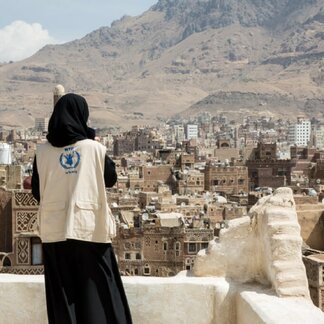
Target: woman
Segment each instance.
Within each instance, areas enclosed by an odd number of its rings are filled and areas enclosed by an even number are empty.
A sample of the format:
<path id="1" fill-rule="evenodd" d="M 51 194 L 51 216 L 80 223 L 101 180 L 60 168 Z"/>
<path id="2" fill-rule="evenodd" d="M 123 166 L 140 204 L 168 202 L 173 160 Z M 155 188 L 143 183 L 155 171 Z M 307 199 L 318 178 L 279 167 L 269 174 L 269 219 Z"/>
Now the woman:
<path id="1" fill-rule="evenodd" d="M 66 94 L 56 104 L 49 122 L 47 138 L 48 142 L 38 146 L 33 166 L 32 193 L 40 203 L 39 209 L 40 233 L 43 244 L 43 250 L 46 296 L 49 324 L 127 324 L 132 323 L 130 312 L 110 240 L 116 235 L 115 223 L 107 202 L 105 186 L 112 187 L 117 179 L 114 163 L 106 156 L 106 148 L 94 139 L 94 131 L 87 126 L 89 112 L 86 100 L 81 96 L 74 94 Z"/>

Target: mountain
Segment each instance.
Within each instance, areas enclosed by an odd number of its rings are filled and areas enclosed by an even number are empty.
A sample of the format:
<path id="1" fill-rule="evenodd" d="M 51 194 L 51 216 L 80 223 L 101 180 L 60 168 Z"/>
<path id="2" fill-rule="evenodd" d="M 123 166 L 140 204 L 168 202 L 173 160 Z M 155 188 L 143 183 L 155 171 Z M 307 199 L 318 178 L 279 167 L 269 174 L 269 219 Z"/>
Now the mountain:
<path id="1" fill-rule="evenodd" d="M 68 92 L 75 92 L 85 96 L 90 106 L 92 125 L 124 128 L 134 124 L 155 123 L 177 114 L 189 116 L 207 110 L 214 114 L 227 112 L 238 118 L 249 113 L 293 118 L 300 113 L 321 118 L 324 96 L 324 0 L 161 0 L 137 18 L 126 16 L 106 27 L 94 31 L 82 38 L 62 45 L 52 45 L 46 46 L 30 58 L 19 62 L 0 65 L 0 125 L 33 126 L 34 116 L 48 116 L 52 109 L 52 90 L 57 83 L 63 84 Z"/>

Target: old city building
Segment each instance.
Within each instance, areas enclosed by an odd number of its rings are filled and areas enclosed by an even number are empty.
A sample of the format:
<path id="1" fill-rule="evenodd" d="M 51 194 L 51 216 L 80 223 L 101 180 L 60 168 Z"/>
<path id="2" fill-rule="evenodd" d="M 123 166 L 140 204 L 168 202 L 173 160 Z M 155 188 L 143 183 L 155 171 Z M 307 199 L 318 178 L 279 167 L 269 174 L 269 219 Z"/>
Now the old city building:
<path id="1" fill-rule="evenodd" d="M 117 255 L 121 272 L 127 275 L 162 276 L 162 277 L 171 276 L 183 270 L 190 270 L 194 263 L 195 256 L 200 249 L 207 247 L 208 243 L 213 237 L 213 229 L 198 229 L 186 228 L 175 219 L 161 221 L 158 225 L 145 225 L 141 228 L 123 229 L 120 230 L 118 243 L 116 245 Z M 166 224 L 169 226 L 162 226 Z"/>
<path id="2" fill-rule="evenodd" d="M 313 303 L 323 311 L 324 311 L 324 253 L 317 251 L 308 251 L 307 255 L 304 255 L 303 259 L 306 269 L 308 279 L 310 294 Z M 314 252 L 311 254 L 309 253 Z"/>
<path id="3" fill-rule="evenodd" d="M 196 194 L 200 194 L 204 191 L 205 187 L 205 174 L 197 170 L 185 170 L 183 173 L 182 171 L 177 182 L 176 187 L 176 191 L 179 195 Z"/>
<path id="4" fill-rule="evenodd" d="M 248 171 L 247 167 L 243 166 L 236 166 L 224 165 L 211 161 L 206 164 L 205 173 L 205 190 L 212 192 L 220 192 L 228 194 L 235 194 L 243 192 L 248 192 Z"/>
<path id="5" fill-rule="evenodd" d="M 115 156 L 120 156 L 127 153 L 131 153 L 131 152 L 135 151 L 135 142 L 133 134 L 129 133 L 125 133 L 125 134 L 118 136 L 117 135 L 114 139 L 113 150 Z"/>
<path id="6" fill-rule="evenodd" d="M 12 165 L 0 165 L 0 186 L 4 187 L 7 189 L 22 189 L 23 187 L 22 170 L 22 166 L 20 165 L 14 165 L 10 164 Z"/>
<path id="7" fill-rule="evenodd" d="M 294 160 L 281 160 L 277 159 L 277 147 L 276 143 L 269 144 L 259 143 L 257 147 L 252 153 L 250 159 L 246 161 L 246 166 L 248 167 L 249 185 L 249 189 L 252 190 L 258 187 L 269 187 L 276 188 L 282 186 L 291 185 L 291 173 L 293 168 L 296 164 Z"/>
<path id="8" fill-rule="evenodd" d="M 38 210 L 38 204 L 30 192 L 22 191 L 15 191 L 9 194 L 10 199 L 7 198 L 1 214 L 1 221 L 3 226 L 0 230 L 1 236 L 5 239 L 2 242 L 3 248 L 0 252 L 5 252 L 4 257 L 2 260 L 3 267 L 1 272 L 7 272 L 19 274 L 39 274 L 43 272 L 42 261 L 42 254 L 41 241 L 38 235 L 38 220 L 37 216 Z M 8 193 L 2 190 L 1 195 L 3 197 L 8 197 Z"/>
<path id="9" fill-rule="evenodd" d="M 171 168 L 170 165 L 144 165 L 139 168 L 139 178 L 142 178 L 144 182 L 143 185 L 143 191 L 157 191 L 158 187 L 161 182 L 165 184 L 172 185 L 172 181 L 173 181 L 171 172 Z"/>

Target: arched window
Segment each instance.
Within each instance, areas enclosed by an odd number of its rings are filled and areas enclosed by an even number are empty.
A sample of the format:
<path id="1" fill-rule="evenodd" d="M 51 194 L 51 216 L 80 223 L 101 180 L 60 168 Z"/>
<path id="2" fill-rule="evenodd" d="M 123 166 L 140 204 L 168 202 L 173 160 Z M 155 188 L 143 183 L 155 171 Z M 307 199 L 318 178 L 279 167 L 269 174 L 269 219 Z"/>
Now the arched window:
<path id="1" fill-rule="evenodd" d="M 10 257 L 5 257 L 3 261 L 3 266 L 6 267 L 10 267 L 11 266 L 11 262 L 9 258 Z"/>
<path id="2" fill-rule="evenodd" d="M 144 275 L 149 276 L 151 275 L 151 270 L 149 265 L 147 264 L 145 264 L 144 269 Z"/>
<path id="3" fill-rule="evenodd" d="M 176 257 L 180 256 L 181 243 L 177 241 L 176 243 L 175 241 L 175 256 L 178 256 Z"/>
<path id="4" fill-rule="evenodd" d="M 175 249 L 176 251 L 181 249 L 181 243 L 177 241 L 175 244 Z"/>

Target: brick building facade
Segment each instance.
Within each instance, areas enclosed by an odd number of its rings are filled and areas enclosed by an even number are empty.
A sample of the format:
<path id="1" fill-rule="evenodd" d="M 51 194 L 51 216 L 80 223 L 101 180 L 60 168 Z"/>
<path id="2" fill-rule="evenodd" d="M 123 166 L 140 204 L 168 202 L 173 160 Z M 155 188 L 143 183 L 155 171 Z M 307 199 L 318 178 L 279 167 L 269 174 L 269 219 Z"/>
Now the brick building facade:
<path id="1" fill-rule="evenodd" d="M 143 179 L 144 183 L 143 184 L 143 191 L 157 191 L 158 189 L 159 183 L 170 184 L 171 186 L 172 182 L 172 178 L 171 169 L 170 165 L 166 165 L 150 166 L 144 165 L 146 166 L 141 166 L 139 169 L 139 177 Z"/>
<path id="2" fill-rule="evenodd" d="M 249 190 L 252 190 L 258 187 L 270 187 L 275 188 L 292 184 L 291 183 L 291 173 L 293 168 L 297 163 L 293 160 L 281 160 L 277 159 L 277 148 L 276 143 L 268 144 L 258 143 L 258 145 L 251 154 L 250 159 L 246 161 L 246 165 L 248 169 L 249 185 Z"/>
<path id="3" fill-rule="evenodd" d="M 41 241 L 38 235 L 37 220 L 38 204 L 30 192 L 16 191 L 11 194 L 11 202 L 7 201 L 7 213 L 10 212 L 10 221 L 8 217 L 7 220 L 11 223 L 7 224 L 5 228 L 0 228 L 1 236 L 5 235 L 4 231 L 8 234 L 8 228 L 11 228 L 11 242 L 9 242 L 7 238 L 5 249 L 6 255 L 2 261 L 3 265 L 1 272 L 5 273 L 26 274 L 43 274 Z M 3 215 L 9 216 L 4 213 Z"/>
<path id="4" fill-rule="evenodd" d="M 182 227 L 144 227 L 143 228 L 121 229 L 119 235 L 119 239 L 115 246 L 119 263 L 120 271 L 126 275 L 133 275 L 156 276 L 165 277 L 174 275 L 180 271 L 192 269 L 195 257 L 199 250 L 207 247 L 209 241 L 213 239 L 213 230 L 209 229 L 189 229 Z"/>
<path id="5" fill-rule="evenodd" d="M 212 192 L 222 192 L 228 194 L 236 194 L 242 192 L 248 192 L 248 171 L 247 167 L 243 166 L 223 166 L 210 162 L 206 164 L 205 173 L 205 190 Z"/>
<path id="6" fill-rule="evenodd" d="M 313 254 L 303 257 L 303 261 L 305 265 L 309 285 L 310 295 L 313 302 L 315 306 L 319 307 L 324 312 L 324 253 L 319 253 L 317 254 Z"/>

